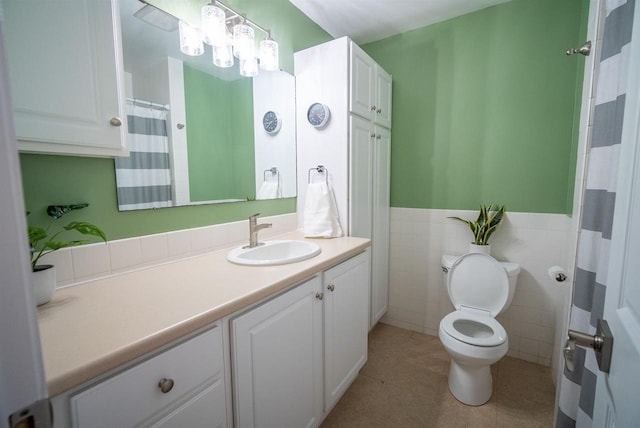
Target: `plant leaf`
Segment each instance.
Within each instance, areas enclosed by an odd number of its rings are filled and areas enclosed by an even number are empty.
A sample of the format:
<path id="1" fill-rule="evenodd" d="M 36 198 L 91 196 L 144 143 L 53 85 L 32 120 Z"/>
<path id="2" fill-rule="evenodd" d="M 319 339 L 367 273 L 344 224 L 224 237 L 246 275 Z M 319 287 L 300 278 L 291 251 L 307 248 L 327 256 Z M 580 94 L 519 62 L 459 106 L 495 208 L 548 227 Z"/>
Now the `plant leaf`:
<path id="1" fill-rule="evenodd" d="M 75 221 L 70 223 L 63 228 L 66 230 L 75 230 L 84 235 L 90 235 L 98 237 L 106 242 L 107 240 L 106 236 L 102 230 L 96 226 L 90 223 L 86 222 L 81 222 Z"/>
<path id="2" fill-rule="evenodd" d="M 68 212 L 71 211 L 81 209 L 90 205 L 87 203 L 79 203 L 81 204 L 59 205 L 49 205 L 47 208 L 47 215 L 55 219 L 58 219 Z"/>
<path id="3" fill-rule="evenodd" d="M 43 239 L 47 237 L 47 232 L 43 227 L 28 226 L 28 234 L 29 242 L 31 247 L 35 247 L 36 244 Z"/>

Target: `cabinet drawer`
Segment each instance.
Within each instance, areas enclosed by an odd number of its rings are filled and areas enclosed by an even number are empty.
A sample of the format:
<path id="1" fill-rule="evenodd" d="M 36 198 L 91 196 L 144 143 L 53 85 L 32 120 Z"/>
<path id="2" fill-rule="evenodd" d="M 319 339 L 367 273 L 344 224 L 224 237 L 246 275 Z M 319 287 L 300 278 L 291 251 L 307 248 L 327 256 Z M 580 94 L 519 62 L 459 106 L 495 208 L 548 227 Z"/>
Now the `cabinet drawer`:
<path id="1" fill-rule="evenodd" d="M 217 378 L 223 378 L 223 348 L 221 328 L 218 324 L 214 328 L 112 377 L 91 388 L 72 397 L 70 404 L 74 426 L 79 428 L 86 427 L 98 428 L 103 427 L 133 427 L 169 412 L 177 405 L 180 400 L 188 398 L 188 394 L 198 388 L 211 383 Z M 160 388 L 159 383 L 163 379 L 172 379 L 173 387 L 164 394 Z"/>

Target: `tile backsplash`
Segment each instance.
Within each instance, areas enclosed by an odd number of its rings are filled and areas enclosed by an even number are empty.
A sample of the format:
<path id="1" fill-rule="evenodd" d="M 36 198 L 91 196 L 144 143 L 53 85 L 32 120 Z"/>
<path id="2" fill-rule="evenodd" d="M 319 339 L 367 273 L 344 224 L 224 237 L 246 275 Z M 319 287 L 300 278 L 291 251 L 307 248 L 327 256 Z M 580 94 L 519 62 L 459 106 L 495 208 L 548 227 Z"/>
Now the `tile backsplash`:
<path id="1" fill-rule="evenodd" d="M 557 265 L 570 269 L 573 264 L 571 257 L 575 243 L 575 220 L 565 215 L 556 214 L 512 213 L 507 212 L 505 219 L 490 240 L 492 255 L 499 260 L 518 263 L 521 267 L 515 295 L 510 307 L 497 317 L 509 335 L 509 355 L 529 361 L 549 366 L 553 357 L 556 329 L 557 311 L 564 302 L 565 285 L 560 285 L 549 278 L 547 271 L 550 266 Z M 440 320 L 454 309 L 449 299 L 441 267 L 441 255 L 446 254 L 460 255 L 467 252 L 472 237 L 467 225 L 446 217 L 457 216 L 473 219 L 477 217 L 477 211 L 392 208 L 391 213 L 389 310 L 381 322 L 437 336 Z"/>
<path id="2" fill-rule="evenodd" d="M 213 251 L 247 243 L 249 234 L 248 220 L 234 222 L 117 240 L 62 249 L 44 256 L 41 260 L 41 264 L 52 264 L 56 265 L 57 287 L 63 287 L 109 275 L 158 264 L 209 251 Z M 267 217 L 260 217 L 259 223 L 272 223 L 272 228 L 264 229 L 260 232 L 260 239 L 271 237 L 295 230 L 297 226 L 296 213 Z"/>

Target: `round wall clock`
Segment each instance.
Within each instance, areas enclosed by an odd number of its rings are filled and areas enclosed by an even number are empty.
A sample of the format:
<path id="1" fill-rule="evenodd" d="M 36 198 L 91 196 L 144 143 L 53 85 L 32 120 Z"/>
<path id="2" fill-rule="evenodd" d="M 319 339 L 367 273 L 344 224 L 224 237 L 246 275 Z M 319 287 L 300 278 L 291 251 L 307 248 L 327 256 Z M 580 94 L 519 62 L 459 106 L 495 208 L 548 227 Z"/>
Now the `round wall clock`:
<path id="1" fill-rule="evenodd" d="M 282 120 L 279 115 L 279 114 L 273 111 L 267 111 L 263 117 L 263 126 L 266 132 L 270 134 L 274 134 L 278 132 L 282 125 Z"/>
<path id="2" fill-rule="evenodd" d="M 313 103 L 309 108 L 307 114 L 307 118 L 309 123 L 316 128 L 320 128 L 326 125 L 329 120 L 330 116 L 330 112 L 329 108 L 325 105 L 321 103 Z"/>

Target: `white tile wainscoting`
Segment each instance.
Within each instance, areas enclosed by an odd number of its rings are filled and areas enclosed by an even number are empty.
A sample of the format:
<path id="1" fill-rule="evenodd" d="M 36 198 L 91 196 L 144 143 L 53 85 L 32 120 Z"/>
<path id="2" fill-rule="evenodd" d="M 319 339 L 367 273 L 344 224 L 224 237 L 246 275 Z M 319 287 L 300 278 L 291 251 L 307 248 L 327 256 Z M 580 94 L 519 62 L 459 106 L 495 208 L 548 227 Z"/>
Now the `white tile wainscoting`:
<path id="1" fill-rule="evenodd" d="M 565 215 L 507 212 L 505 219 L 490 240 L 492 255 L 499 260 L 514 262 L 521 265 L 516 291 L 511 307 L 497 318 L 505 328 L 509 337 L 508 355 L 547 366 L 551 366 L 555 344 L 559 343 L 555 333 L 562 324 L 559 319 L 572 276 L 562 285 L 551 280 L 547 273 L 549 266 L 560 265 L 572 271 L 576 237 L 575 219 Z M 447 294 L 440 262 L 442 254 L 460 255 L 467 252 L 472 236 L 466 224 L 446 217 L 457 216 L 472 219 L 477 218 L 477 211 L 391 208 L 390 281 L 389 312 L 381 319 L 384 323 L 437 336 L 440 320 L 454 309 Z"/>
<path id="2" fill-rule="evenodd" d="M 56 265 L 57 287 L 67 286 L 93 279 L 171 261 L 209 251 L 213 251 L 247 243 L 249 239 L 249 220 L 240 221 L 117 240 L 62 249 L 44 256 L 41 260 L 41 264 L 52 264 Z M 260 232 L 260 239 L 264 239 L 295 230 L 297 226 L 297 217 L 295 213 L 266 217 L 259 217 L 259 223 L 272 223 L 272 228 L 264 229 Z"/>

